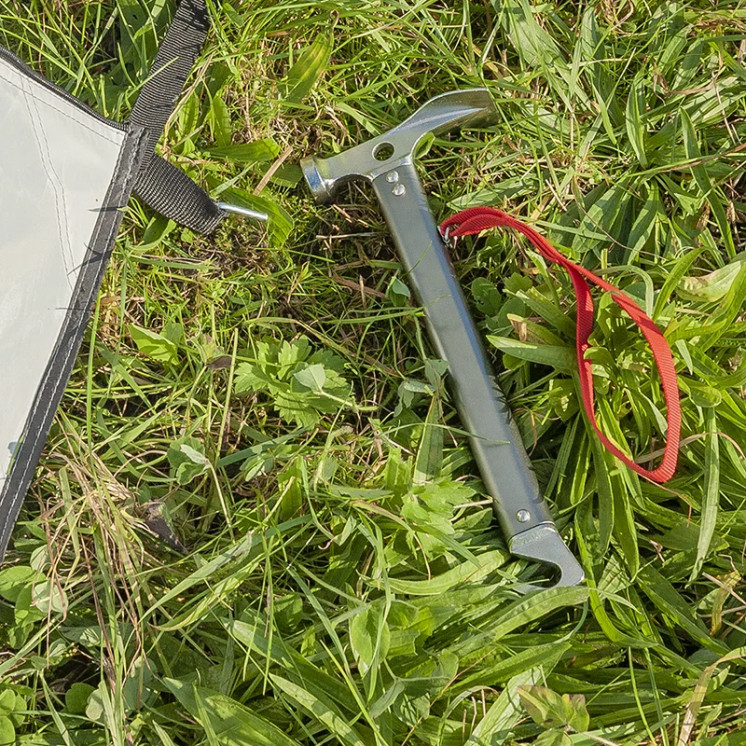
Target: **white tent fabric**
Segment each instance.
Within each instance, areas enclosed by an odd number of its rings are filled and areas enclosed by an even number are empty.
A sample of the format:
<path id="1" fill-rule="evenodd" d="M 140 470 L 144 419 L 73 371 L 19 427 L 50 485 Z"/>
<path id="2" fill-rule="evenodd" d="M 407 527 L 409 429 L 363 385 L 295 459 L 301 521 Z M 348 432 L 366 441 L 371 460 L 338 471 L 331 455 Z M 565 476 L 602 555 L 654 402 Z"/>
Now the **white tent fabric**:
<path id="1" fill-rule="evenodd" d="M 25 75 L 10 60 L 0 59 L 0 493 L 7 478 L 15 450 L 32 415 L 44 372 L 53 356 L 102 205 L 114 175 L 127 132 L 96 117 L 59 92 Z"/>

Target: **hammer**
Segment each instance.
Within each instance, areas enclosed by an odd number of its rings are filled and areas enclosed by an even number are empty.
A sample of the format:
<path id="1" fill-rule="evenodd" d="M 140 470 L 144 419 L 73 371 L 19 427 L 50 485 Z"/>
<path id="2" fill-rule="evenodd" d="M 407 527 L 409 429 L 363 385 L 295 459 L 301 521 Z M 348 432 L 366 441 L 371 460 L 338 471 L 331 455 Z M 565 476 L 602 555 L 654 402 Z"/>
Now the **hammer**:
<path id="1" fill-rule="evenodd" d="M 401 124 L 373 139 L 328 158 L 309 157 L 300 162 L 312 194 L 321 202 L 331 202 L 340 186 L 355 179 L 365 179 L 372 183 L 410 282 L 424 310 L 431 341 L 438 355 L 448 363 L 448 378 L 462 423 L 470 436 L 471 448 L 512 554 L 551 565 L 559 572 L 557 585 L 577 585 L 585 578 L 581 567 L 562 540 L 543 499 L 519 433 L 495 377 L 424 193 L 414 162 L 417 146 L 428 133 L 438 134 L 456 127 L 487 123 L 497 112 L 487 89 L 472 89 L 445 93 L 431 99 Z"/>

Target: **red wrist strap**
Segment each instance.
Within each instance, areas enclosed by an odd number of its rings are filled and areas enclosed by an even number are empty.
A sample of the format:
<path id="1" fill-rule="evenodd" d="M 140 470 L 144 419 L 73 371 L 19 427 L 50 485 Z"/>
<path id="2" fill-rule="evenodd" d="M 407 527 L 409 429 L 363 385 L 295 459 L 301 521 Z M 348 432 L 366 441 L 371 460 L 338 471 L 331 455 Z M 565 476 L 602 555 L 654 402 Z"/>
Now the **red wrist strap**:
<path id="1" fill-rule="evenodd" d="M 599 438 L 608 451 L 640 475 L 660 483 L 667 481 L 672 477 L 676 469 L 680 439 L 681 415 L 677 378 L 671 351 L 662 333 L 656 325 L 629 296 L 591 272 L 567 259 L 542 236 L 529 226 L 497 209 L 485 207 L 478 207 L 465 210 L 450 217 L 441 224 L 441 231 L 453 237 L 475 234 L 494 227 L 507 227 L 522 233 L 544 258 L 564 268 L 570 277 L 574 287 L 577 303 L 576 347 L 582 397 L 587 416 Z M 639 466 L 600 430 L 595 416 L 592 362 L 584 357 L 589 345 L 588 340 L 593 327 L 594 309 L 590 288 L 591 283 L 610 293 L 614 302 L 626 312 L 643 333 L 649 345 L 660 377 L 667 410 L 667 428 L 665 448 L 660 465 L 652 471 Z"/>

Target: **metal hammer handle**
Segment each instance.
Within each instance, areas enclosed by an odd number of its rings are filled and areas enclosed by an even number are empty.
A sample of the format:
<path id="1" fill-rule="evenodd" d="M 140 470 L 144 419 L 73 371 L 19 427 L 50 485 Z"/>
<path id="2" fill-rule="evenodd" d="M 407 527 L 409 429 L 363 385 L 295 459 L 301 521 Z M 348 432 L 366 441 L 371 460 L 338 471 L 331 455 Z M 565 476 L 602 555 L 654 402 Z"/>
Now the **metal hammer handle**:
<path id="1" fill-rule="evenodd" d="M 451 387 L 464 427 L 470 434 L 470 443 L 488 493 L 493 497 L 495 512 L 508 539 L 540 524 L 552 523 L 552 519 L 542 498 L 519 434 L 504 396 L 498 385 L 480 338 L 435 222 L 431 214 L 415 168 L 411 162 L 384 173 L 373 180 L 373 185 L 411 283 L 425 312 L 430 337 L 439 356 L 448 362 Z"/>

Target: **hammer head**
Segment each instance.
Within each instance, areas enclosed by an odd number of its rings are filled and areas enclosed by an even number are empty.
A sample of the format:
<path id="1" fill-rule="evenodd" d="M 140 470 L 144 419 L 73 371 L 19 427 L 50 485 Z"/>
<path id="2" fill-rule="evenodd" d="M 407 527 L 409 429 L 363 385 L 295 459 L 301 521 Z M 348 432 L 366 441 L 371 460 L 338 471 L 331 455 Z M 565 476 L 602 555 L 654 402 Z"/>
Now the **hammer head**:
<path id="1" fill-rule="evenodd" d="M 307 182 L 316 199 L 323 202 L 332 201 L 336 188 L 358 177 L 371 181 L 383 172 L 412 161 L 418 144 L 427 133 L 438 134 L 458 126 L 479 125 L 487 122 L 495 116 L 496 109 L 487 89 L 480 88 L 445 93 L 432 98 L 402 123 L 382 135 L 329 158 L 308 157 L 302 160 L 301 165 Z"/>

